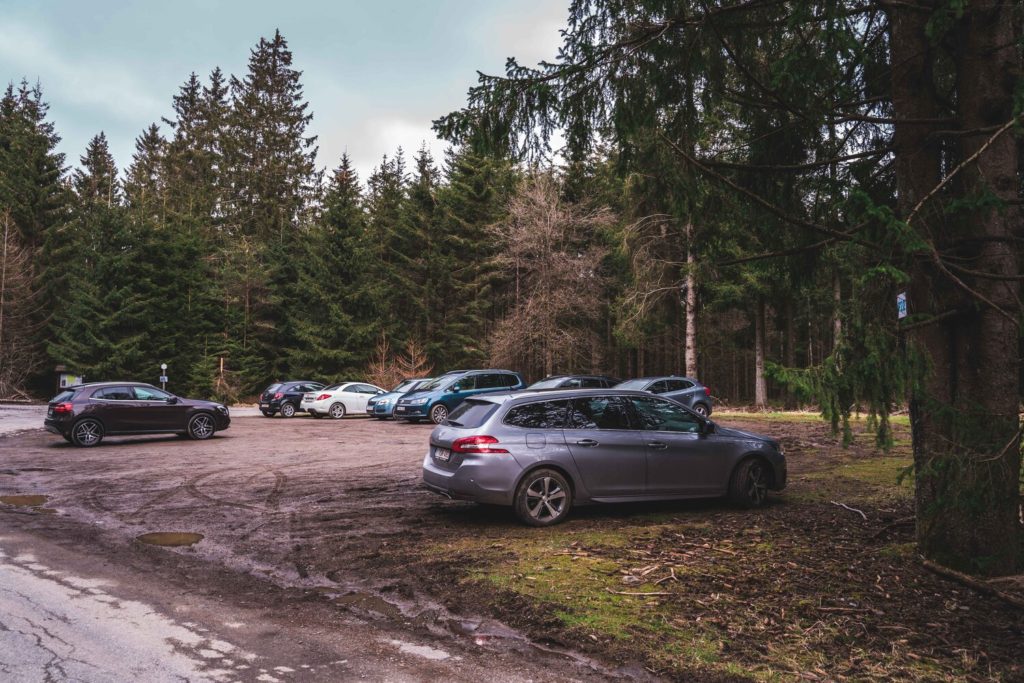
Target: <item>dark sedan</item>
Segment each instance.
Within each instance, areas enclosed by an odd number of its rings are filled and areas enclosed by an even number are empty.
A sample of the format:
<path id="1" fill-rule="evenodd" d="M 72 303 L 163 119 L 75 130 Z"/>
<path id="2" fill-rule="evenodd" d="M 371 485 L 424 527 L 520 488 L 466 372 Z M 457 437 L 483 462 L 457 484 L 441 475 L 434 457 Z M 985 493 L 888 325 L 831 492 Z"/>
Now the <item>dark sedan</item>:
<path id="1" fill-rule="evenodd" d="M 219 403 L 178 397 L 148 384 L 132 382 L 107 382 L 80 385 L 70 388 L 50 400 L 44 424 L 47 431 L 59 435 L 76 446 L 89 447 L 98 445 L 105 436 L 122 435 L 173 433 L 199 440 L 207 439 L 230 426 L 229 408 Z"/>

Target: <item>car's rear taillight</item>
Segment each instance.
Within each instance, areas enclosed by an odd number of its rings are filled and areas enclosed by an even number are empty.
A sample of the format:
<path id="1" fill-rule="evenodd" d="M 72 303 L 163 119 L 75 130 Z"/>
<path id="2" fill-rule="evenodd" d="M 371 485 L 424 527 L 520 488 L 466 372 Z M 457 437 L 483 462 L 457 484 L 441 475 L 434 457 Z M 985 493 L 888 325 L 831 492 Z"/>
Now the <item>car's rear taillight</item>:
<path id="1" fill-rule="evenodd" d="M 451 448 L 452 452 L 459 453 L 471 453 L 492 454 L 509 453 L 506 449 L 498 447 L 494 447 L 493 444 L 498 444 L 499 440 L 493 436 L 485 435 L 458 438 L 454 441 Z"/>
<path id="2" fill-rule="evenodd" d="M 281 392 L 276 392 L 273 397 L 274 400 L 279 400 L 285 395 Z"/>
<path id="3" fill-rule="evenodd" d="M 323 393 L 316 397 L 315 401 L 320 401 L 325 400 L 331 398 L 331 394 L 327 393 Z"/>
<path id="4" fill-rule="evenodd" d="M 53 409 L 54 414 L 69 414 L 73 412 L 73 404 L 69 402 L 65 402 L 55 405 Z"/>

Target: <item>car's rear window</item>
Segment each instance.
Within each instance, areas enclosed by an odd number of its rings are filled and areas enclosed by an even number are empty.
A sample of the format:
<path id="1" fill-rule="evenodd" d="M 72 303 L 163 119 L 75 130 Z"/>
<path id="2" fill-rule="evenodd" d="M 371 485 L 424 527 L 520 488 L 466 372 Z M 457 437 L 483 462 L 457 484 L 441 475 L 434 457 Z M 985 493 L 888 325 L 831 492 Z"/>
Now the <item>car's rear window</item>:
<path id="1" fill-rule="evenodd" d="M 537 389 L 550 389 L 557 388 L 566 379 L 563 377 L 557 377 L 555 378 L 547 379 L 536 382 L 526 388 L 530 390 Z"/>
<path id="2" fill-rule="evenodd" d="M 463 428 L 473 428 L 478 427 L 484 423 L 498 408 L 498 404 L 489 401 L 471 400 L 466 400 L 452 411 L 448 419 L 448 424 L 452 426 Z"/>
<path id="3" fill-rule="evenodd" d="M 67 390 L 60 393 L 54 397 L 50 401 L 51 403 L 55 403 L 71 401 L 74 396 L 76 392 L 75 390 Z"/>
<path id="4" fill-rule="evenodd" d="M 265 393 L 267 393 L 275 391 L 281 387 L 282 386 L 280 383 L 276 383 L 269 386 L 265 389 Z"/>
<path id="5" fill-rule="evenodd" d="M 631 389 L 642 390 L 651 381 L 646 379 L 635 379 L 631 380 L 625 381 L 617 385 L 615 388 L 620 389 Z"/>

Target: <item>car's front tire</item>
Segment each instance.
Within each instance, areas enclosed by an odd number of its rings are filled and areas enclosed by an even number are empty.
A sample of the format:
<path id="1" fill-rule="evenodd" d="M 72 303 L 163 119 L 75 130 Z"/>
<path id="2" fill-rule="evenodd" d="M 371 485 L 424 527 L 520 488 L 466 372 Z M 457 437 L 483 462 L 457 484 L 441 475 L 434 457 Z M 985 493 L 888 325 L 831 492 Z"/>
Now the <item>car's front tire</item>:
<path id="1" fill-rule="evenodd" d="M 88 418 L 77 421 L 74 425 L 71 432 L 71 441 L 75 446 L 82 447 L 92 447 L 97 445 L 102 441 L 103 435 L 103 426 L 98 420 Z"/>
<path id="2" fill-rule="evenodd" d="M 769 482 L 771 475 L 768 463 L 760 457 L 752 457 L 741 462 L 734 471 L 729 483 L 729 498 L 732 503 L 740 507 L 749 509 L 762 506 L 767 499 Z"/>
<path id="3" fill-rule="evenodd" d="M 340 402 L 336 402 L 331 405 L 328 411 L 328 413 L 332 419 L 340 419 L 344 418 L 346 414 L 346 410 L 344 404 Z"/>
<path id="4" fill-rule="evenodd" d="M 527 474 L 519 484 L 514 501 L 515 512 L 521 521 L 532 526 L 550 526 L 561 522 L 567 517 L 572 506 L 572 490 L 566 478 L 559 472 L 549 469 L 537 469 Z"/>
<path id="5" fill-rule="evenodd" d="M 190 418 L 187 428 L 187 433 L 190 438 L 196 440 L 203 440 L 211 438 L 214 434 L 215 430 L 215 424 L 213 416 L 208 413 L 199 413 Z"/>
<path id="6" fill-rule="evenodd" d="M 442 403 L 438 403 L 431 408 L 429 416 L 432 422 L 437 425 L 444 423 L 447 419 L 449 414 L 447 406 Z"/>
<path id="7" fill-rule="evenodd" d="M 281 417 L 286 418 L 290 418 L 294 416 L 296 412 L 295 406 L 292 403 L 286 402 L 282 404 L 280 410 Z"/>

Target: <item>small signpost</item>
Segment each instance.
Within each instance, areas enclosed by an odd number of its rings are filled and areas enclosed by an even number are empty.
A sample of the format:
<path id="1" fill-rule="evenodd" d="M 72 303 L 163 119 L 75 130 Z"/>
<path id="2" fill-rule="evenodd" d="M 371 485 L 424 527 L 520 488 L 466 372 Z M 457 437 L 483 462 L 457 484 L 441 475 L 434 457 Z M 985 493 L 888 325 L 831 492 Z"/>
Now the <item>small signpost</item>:
<path id="1" fill-rule="evenodd" d="M 161 373 L 159 380 L 161 383 L 161 388 L 166 391 L 166 385 L 168 378 L 166 372 L 168 366 L 165 362 L 160 365 Z"/>
<path id="2" fill-rule="evenodd" d="M 898 318 L 899 319 L 906 318 L 908 314 L 907 305 L 907 297 L 906 292 L 902 292 L 897 295 L 896 301 Z"/>

